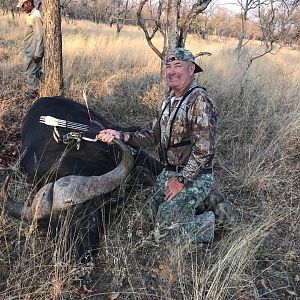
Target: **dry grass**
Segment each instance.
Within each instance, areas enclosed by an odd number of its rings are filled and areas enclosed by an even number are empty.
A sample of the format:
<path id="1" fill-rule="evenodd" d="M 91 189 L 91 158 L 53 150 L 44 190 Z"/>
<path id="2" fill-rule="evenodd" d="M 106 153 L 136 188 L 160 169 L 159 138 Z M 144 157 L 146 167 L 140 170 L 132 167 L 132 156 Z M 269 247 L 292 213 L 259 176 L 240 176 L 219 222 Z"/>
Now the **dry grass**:
<path id="1" fill-rule="evenodd" d="M 80 265 L 64 249 L 64 230 L 60 235 L 58 243 L 53 241 L 47 232 L 37 229 L 35 225 L 17 221 L 7 216 L 3 210 L 0 219 L 0 297 L 8 299 L 107 299 L 108 292 L 121 299 L 297 299 L 300 295 L 299 237 L 300 227 L 299 189 L 300 173 L 300 142 L 299 72 L 300 52 L 289 48 L 275 49 L 274 54 L 265 56 L 255 61 L 245 75 L 246 64 L 249 58 L 261 51 L 259 43 L 251 43 L 239 59 L 233 52 L 235 45 L 233 41 L 200 40 L 190 36 L 186 44 L 193 52 L 208 51 L 214 54 L 198 60 L 206 72 L 199 75 L 199 82 L 206 87 L 217 104 L 219 110 L 218 141 L 216 163 L 216 182 L 238 208 L 238 217 L 230 230 L 218 232 L 215 242 L 211 245 L 173 245 L 160 248 L 149 242 L 153 221 L 144 209 L 148 190 L 138 185 L 129 190 L 125 184 L 112 196 L 125 204 L 121 213 L 106 225 L 100 252 L 90 265 Z M 109 119 L 122 124 L 139 124 L 143 121 L 151 119 L 158 105 L 159 61 L 147 46 L 141 31 L 134 27 L 125 27 L 118 39 L 112 28 L 83 21 L 63 25 L 64 64 L 66 95 L 81 101 L 83 88 L 87 91 L 91 106 Z M 22 32 L 23 16 L 13 23 L 7 16 L 0 15 L 0 68 L 1 80 L 0 103 L 1 129 L 9 133 L 11 126 L 19 126 L 23 115 L 30 104 L 23 96 L 26 89 L 22 72 Z M 28 201 L 31 187 L 26 184 L 16 165 L 12 172 L 15 176 L 9 191 L 20 201 Z M 4 124 L 3 116 L 15 115 L 15 120 Z M 158 38 L 156 42 L 159 46 L 162 41 Z M 1 171 L 2 181 L 6 172 Z"/>

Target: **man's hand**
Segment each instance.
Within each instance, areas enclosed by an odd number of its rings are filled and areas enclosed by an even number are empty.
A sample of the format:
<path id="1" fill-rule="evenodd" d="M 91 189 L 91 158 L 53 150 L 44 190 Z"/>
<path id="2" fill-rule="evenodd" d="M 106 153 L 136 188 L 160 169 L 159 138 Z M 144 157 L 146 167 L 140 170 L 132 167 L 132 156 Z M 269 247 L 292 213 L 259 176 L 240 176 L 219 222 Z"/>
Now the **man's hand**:
<path id="1" fill-rule="evenodd" d="M 178 182 L 177 177 L 173 177 L 167 182 L 166 187 L 166 192 L 165 201 L 167 202 L 171 202 L 172 199 L 183 190 L 185 184 Z"/>
<path id="2" fill-rule="evenodd" d="M 97 136 L 97 139 L 101 141 L 105 142 L 112 145 L 114 137 L 115 138 L 120 139 L 121 133 L 115 130 L 111 129 L 106 129 L 101 131 L 100 131 Z"/>
<path id="3" fill-rule="evenodd" d="M 33 59 L 34 63 L 38 64 L 39 63 L 42 61 L 42 57 L 38 57 L 34 56 Z"/>

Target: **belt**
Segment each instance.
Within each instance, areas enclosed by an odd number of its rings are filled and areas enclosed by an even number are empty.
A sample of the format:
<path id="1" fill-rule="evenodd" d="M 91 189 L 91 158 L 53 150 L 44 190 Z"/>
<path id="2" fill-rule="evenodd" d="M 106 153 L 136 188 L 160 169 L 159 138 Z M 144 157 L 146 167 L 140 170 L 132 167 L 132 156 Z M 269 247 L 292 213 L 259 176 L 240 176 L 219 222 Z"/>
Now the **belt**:
<path id="1" fill-rule="evenodd" d="M 185 166 L 177 165 L 167 165 L 163 168 L 167 171 L 171 171 L 179 173 L 184 167 Z M 200 173 L 201 174 L 212 174 L 212 168 L 208 168 L 206 169 L 202 169 Z"/>

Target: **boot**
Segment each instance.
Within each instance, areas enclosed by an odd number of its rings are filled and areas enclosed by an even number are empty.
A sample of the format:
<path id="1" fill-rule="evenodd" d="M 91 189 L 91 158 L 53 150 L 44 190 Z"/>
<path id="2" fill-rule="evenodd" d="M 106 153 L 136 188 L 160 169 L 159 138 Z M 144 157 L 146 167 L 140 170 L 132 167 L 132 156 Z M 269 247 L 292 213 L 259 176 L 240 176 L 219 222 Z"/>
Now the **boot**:
<path id="1" fill-rule="evenodd" d="M 235 214 L 235 210 L 233 205 L 228 199 L 225 195 L 220 192 L 216 191 L 213 191 L 205 200 L 205 206 L 206 210 L 211 210 L 215 213 L 216 219 L 216 225 L 222 227 L 226 225 L 230 224 L 233 219 Z"/>

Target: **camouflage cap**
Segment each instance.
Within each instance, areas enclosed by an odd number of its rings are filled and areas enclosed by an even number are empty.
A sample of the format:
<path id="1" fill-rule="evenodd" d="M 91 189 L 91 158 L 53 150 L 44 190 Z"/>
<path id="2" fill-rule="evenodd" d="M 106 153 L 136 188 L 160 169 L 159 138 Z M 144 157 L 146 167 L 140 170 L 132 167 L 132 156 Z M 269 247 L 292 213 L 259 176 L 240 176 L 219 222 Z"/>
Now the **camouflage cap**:
<path id="1" fill-rule="evenodd" d="M 195 69 L 194 73 L 202 72 L 203 70 L 199 65 L 195 63 L 195 59 L 192 53 L 192 52 L 187 49 L 183 48 L 176 48 L 171 50 L 170 49 L 167 53 L 166 58 L 166 63 L 176 60 L 186 61 L 189 62 L 193 62 L 195 65 Z"/>

